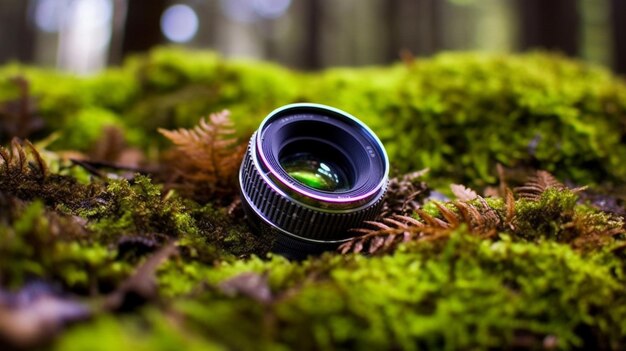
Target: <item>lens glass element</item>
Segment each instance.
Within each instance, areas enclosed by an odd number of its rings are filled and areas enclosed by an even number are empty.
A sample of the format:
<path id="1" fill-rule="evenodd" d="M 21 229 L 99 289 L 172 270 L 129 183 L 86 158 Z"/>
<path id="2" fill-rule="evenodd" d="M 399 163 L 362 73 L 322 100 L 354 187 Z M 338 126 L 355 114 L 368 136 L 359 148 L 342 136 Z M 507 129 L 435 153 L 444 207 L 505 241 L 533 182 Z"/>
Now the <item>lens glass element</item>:
<path id="1" fill-rule="evenodd" d="M 287 155 L 280 160 L 281 165 L 288 175 L 300 183 L 304 185 L 318 190 L 332 192 L 349 190 L 350 184 L 346 175 L 341 168 L 337 166 L 332 162 L 322 159 L 311 153 L 300 152 L 295 154 Z"/>

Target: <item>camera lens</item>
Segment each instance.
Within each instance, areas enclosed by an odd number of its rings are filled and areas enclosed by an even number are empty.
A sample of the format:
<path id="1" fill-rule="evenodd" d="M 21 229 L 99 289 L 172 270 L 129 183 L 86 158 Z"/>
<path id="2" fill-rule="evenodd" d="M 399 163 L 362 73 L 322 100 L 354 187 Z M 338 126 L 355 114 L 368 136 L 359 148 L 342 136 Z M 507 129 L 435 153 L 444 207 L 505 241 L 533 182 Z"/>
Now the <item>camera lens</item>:
<path id="1" fill-rule="evenodd" d="M 350 228 L 358 227 L 363 221 L 372 219 L 378 214 L 387 185 L 389 165 L 386 153 L 381 143 L 371 130 L 356 118 L 343 111 L 328 106 L 302 103 L 284 106 L 270 113 L 252 136 L 239 173 L 239 181 L 243 206 L 247 216 L 253 226 L 274 238 L 273 251 L 291 258 L 300 258 L 334 248 L 341 243 L 351 238 Z"/>

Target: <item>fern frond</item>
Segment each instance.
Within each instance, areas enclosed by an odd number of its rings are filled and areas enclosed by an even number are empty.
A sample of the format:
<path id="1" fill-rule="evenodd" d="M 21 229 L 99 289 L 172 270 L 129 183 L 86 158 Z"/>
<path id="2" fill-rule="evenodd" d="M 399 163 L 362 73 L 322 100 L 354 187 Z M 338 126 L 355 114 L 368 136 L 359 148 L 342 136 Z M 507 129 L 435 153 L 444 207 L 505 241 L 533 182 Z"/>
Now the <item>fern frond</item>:
<path id="1" fill-rule="evenodd" d="M 5 173 L 9 171 L 11 165 L 12 159 L 11 155 L 8 150 L 1 146 L 0 147 L 0 156 L 2 159 L 2 163 L 0 164 L 4 165 L 3 173 L 4 171 Z"/>
<path id="2" fill-rule="evenodd" d="M 407 223 L 402 222 L 398 219 L 394 218 L 383 218 L 382 221 L 390 225 L 390 226 L 394 226 L 397 228 L 406 229 L 408 228 Z M 420 226 L 421 224 L 421 222 L 417 221 L 414 222 L 419 223 Z M 399 218 L 405 218 L 405 216 L 403 216 Z M 377 222 L 372 222 L 375 223 Z"/>
<path id="3" fill-rule="evenodd" d="M 590 213 L 574 215 L 571 221 L 563 226 L 564 232 L 562 236 L 567 237 L 573 237 L 571 243 L 573 247 L 583 249 L 594 249 L 615 241 L 612 239 L 616 236 L 626 234 L 626 229 L 622 217 L 609 215 L 609 218 Z"/>
<path id="4" fill-rule="evenodd" d="M 450 209 L 444 204 L 434 201 L 434 205 L 438 208 L 442 218 L 434 217 L 420 208 L 415 211 L 419 219 L 404 215 L 393 215 L 377 221 L 366 221 L 367 228 L 359 228 L 352 231 L 361 235 L 341 245 L 338 250 L 343 253 L 351 252 L 356 253 L 362 252 L 366 248 L 370 254 L 390 250 L 400 243 L 413 240 L 434 240 L 446 236 L 455 229 L 465 224 L 472 233 L 483 236 L 490 236 L 497 232 L 498 228 L 502 225 L 502 221 L 497 213 L 482 197 L 478 197 L 480 209 L 470 203 L 457 200 L 449 203 L 457 209 L 458 213 Z"/>
<path id="5" fill-rule="evenodd" d="M 456 207 L 459 211 L 462 219 L 461 223 L 466 223 L 471 230 L 479 230 L 484 227 L 485 222 L 482 216 L 478 210 L 472 205 L 464 202 L 458 201 L 453 201 L 452 205 Z"/>
<path id="6" fill-rule="evenodd" d="M 48 172 L 48 168 L 40 153 L 36 149 L 32 143 L 27 140 L 23 142 L 29 150 L 26 150 L 18 138 L 13 138 L 10 147 L 7 148 L 0 146 L 0 165 L 3 165 L 0 169 L 0 176 L 7 177 L 34 176 L 38 178 L 45 178 Z M 32 161 L 28 158 L 30 154 Z"/>
<path id="7" fill-rule="evenodd" d="M 418 228 L 425 228 L 424 224 L 411 217 L 402 215 L 393 215 L 393 217 L 385 218 L 380 221 L 367 221 L 364 223 L 373 228 L 359 228 L 351 230 L 362 235 L 349 240 L 338 247 L 338 251 L 344 254 L 350 252 L 357 253 L 362 252 L 363 248 L 368 248 L 368 252 L 371 254 L 381 251 L 387 250 L 391 248 L 400 241 L 408 241 L 411 237 L 419 232 Z"/>
<path id="8" fill-rule="evenodd" d="M 451 184 L 450 187 L 451 190 L 458 200 L 463 201 L 470 201 L 475 199 L 478 197 L 477 193 L 473 190 L 464 186 L 465 185 L 455 184 Z"/>
<path id="9" fill-rule="evenodd" d="M 500 227 L 503 221 L 499 215 L 487 202 L 484 198 L 479 196 L 478 198 L 481 208 L 480 213 L 485 222 L 485 227 L 491 229 Z"/>
<path id="10" fill-rule="evenodd" d="M 515 217 L 515 200 L 513 192 L 510 188 L 506 187 L 504 188 L 505 196 L 505 203 L 506 215 L 504 220 L 505 224 L 509 229 L 513 230 L 515 229 L 514 225 Z"/>
<path id="11" fill-rule="evenodd" d="M 440 219 L 436 218 L 432 216 L 426 212 L 420 209 L 416 210 L 416 211 L 420 218 L 425 222 L 426 226 L 434 228 L 447 229 L 451 227 L 452 226 L 448 223 Z"/>
<path id="12" fill-rule="evenodd" d="M 525 184 L 520 187 L 516 188 L 516 192 L 519 198 L 534 201 L 538 201 L 543 193 L 548 189 L 553 188 L 558 189 L 562 189 L 566 188 L 564 184 L 557 180 L 553 175 L 546 171 L 537 171 L 537 173 L 528 180 Z"/>
<path id="13" fill-rule="evenodd" d="M 236 139 L 234 125 L 230 119 L 230 111 L 224 110 L 220 112 L 211 114 L 208 118 L 201 119 L 197 125 L 191 129 L 166 130 L 162 129 L 157 130 L 176 146 L 170 156 L 170 171 L 176 176 L 173 182 L 183 186 L 187 186 L 192 194 L 198 187 L 213 193 L 233 190 L 232 189 L 236 181 L 236 175 L 245 151 L 246 145 Z"/>
<path id="14" fill-rule="evenodd" d="M 465 225 L 471 233 L 483 237 L 489 237 L 503 229 L 505 225 L 512 225 L 515 213 L 514 199 L 509 189 L 506 219 L 501 218 L 496 209 L 492 208 L 485 199 L 477 195 L 476 199 L 469 201 L 454 200 L 446 204 L 435 201 L 432 202 L 439 211 L 439 216 L 434 216 L 419 208 L 415 210 L 416 218 L 405 215 L 392 215 L 376 221 L 369 221 L 365 222 L 366 227 L 354 229 L 351 231 L 360 235 L 341 245 L 339 251 L 343 253 L 351 252 L 355 253 L 362 252 L 365 248 L 370 254 L 393 249 L 399 243 L 408 241 L 435 240 L 446 236 L 454 230 Z"/>
<path id="15" fill-rule="evenodd" d="M 20 142 L 17 138 L 13 138 L 11 142 L 12 156 L 13 154 L 14 160 L 14 166 L 16 166 L 20 172 L 24 172 L 25 171 L 26 163 L 26 155 L 23 148 L 20 143 Z M 17 158 L 15 158 L 16 156 L 17 154 Z"/>
<path id="16" fill-rule="evenodd" d="M 547 190 L 552 188 L 561 190 L 563 189 L 567 189 L 572 192 L 577 193 L 581 192 L 587 189 L 587 186 L 585 186 L 574 188 L 569 188 L 557 179 L 551 174 L 549 172 L 540 170 L 523 185 L 515 189 L 519 198 L 534 201 L 539 201 L 543 193 Z"/>
<path id="17" fill-rule="evenodd" d="M 429 191 L 427 184 L 420 180 L 429 170 L 425 169 L 419 171 L 413 172 L 397 177 L 391 178 L 388 184 L 387 192 L 379 218 L 389 217 L 394 214 L 410 214 L 420 207 L 420 202 L 428 195 Z"/>
<path id="18" fill-rule="evenodd" d="M 514 192 L 505 184 L 501 191 L 503 197 L 502 201 L 490 201 L 478 195 L 470 200 L 457 199 L 446 203 L 430 201 L 438 210 L 439 214 L 433 215 L 420 208 L 414 211 L 414 217 L 403 215 L 391 215 L 375 221 L 365 222 L 365 226 L 351 231 L 360 235 L 341 245 L 339 250 L 343 253 L 354 252 L 367 252 L 371 254 L 391 250 L 402 242 L 410 241 L 435 240 L 446 237 L 457 228 L 465 226 L 472 235 L 488 238 L 499 232 L 506 232 L 518 238 L 529 240 L 546 237 L 555 238 L 560 242 L 567 242 L 575 248 L 596 248 L 611 242 L 616 235 L 626 234 L 626 227 L 621 217 L 608 213 L 589 211 L 579 211 L 574 208 L 560 208 L 556 206 L 546 206 L 536 203 L 529 203 L 524 206 L 517 206 Z M 539 201 L 546 190 L 555 188 L 564 190 L 562 196 L 571 198 L 572 194 L 586 188 L 569 189 L 548 172 L 540 171 L 523 186 L 517 189 L 521 200 Z M 535 227 L 545 226 L 547 222 L 551 223 L 560 223 L 554 231 L 542 231 L 536 232 Z M 459 198 L 471 194 L 466 187 L 458 186 Z M 543 213 L 551 208 L 557 213 Z M 560 198 L 551 198 L 558 203 Z"/>
<path id="19" fill-rule="evenodd" d="M 46 163 L 43 159 L 41 155 L 34 145 L 28 140 L 25 140 L 24 142 L 28 148 L 31 156 L 34 158 L 35 166 L 36 169 L 38 170 L 42 177 L 46 177 L 48 174 L 48 167 Z"/>
<path id="20" fill-rule="evenodd" d="M 449 224 L 452 227 L 458 227 L 460 223 L 458 216 L 453 212 L 443 205 L 436 201 L 433 202 L 440 212 L 444 218 Z"/>

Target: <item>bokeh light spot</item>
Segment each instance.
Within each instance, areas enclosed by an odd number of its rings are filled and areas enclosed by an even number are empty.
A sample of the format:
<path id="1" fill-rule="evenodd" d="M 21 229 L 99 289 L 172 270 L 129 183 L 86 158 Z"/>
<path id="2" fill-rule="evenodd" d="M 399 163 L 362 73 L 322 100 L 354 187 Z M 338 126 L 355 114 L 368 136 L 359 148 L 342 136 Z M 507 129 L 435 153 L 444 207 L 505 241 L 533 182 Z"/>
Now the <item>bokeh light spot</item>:
<path id="1" fill-rule="evenodd" d="M 35 6 L 34 13 L 34 22 L 38 29 L 44 32 L 50 33 L 54 33 L 58 32 L 61 26 L 62 16 L 65 6 L 64 2 L 56 0 L 38 0 Z"/>
<path id="2" fill-rule="evenodd" d="M 182 43 L 190 41 L 197 33 L 199 26 L 199 20 L 195 11 L 189 6 L 181 4 L 176 4 L 166 9 L 161 18 L 161 30 L 167 39 L 173 42 Z"/>

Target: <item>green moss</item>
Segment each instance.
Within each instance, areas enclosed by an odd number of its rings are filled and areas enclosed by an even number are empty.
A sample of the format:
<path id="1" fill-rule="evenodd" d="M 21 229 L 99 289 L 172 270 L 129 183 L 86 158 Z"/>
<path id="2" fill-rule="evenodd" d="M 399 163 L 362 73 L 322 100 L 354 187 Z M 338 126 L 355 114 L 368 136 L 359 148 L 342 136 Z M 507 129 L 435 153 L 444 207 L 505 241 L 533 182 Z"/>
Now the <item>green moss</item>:
<path id="1" fill-rule="evenodd" d="M 140 85 L 138 79 L 133 79 L 132 72 L 129 71 L 129 65 L 123 68 L 110 68 L 104 73 L 83 81 L 81 83 L 82 92 L 86 95 L 85 99 L 89 102 L 90 105 L 99 106 L 119 113 L 123 111 L 133 100 L 137 98 L 140 90 Z"/>
<path id="2" fill-rule="evenodd" d="M 482 241 L 460 230 L 442 247 L 435 249 L 428 243 L 411 244 L 393 256 L 371 257 L 329 255 L 300 263 L 288 262 L 283 259 L 238 261 L 210 268 L 188 265 L 183 272 L 170 263 L 160 275 L 160 282 L 172 301 L 177 321 L 176 328 L 183 328 L 188 338 L 230 349 L 372 349 L 479 349 L 521 346 L 540 349 L 548 339 L 555 340 L 558 349 L 604 347 L 623 342 L 624 332 L 621 321 L 626 315 L 623 293 L 624 276 L 619 260 L 602 253 L 583 256 L 564 245 L 548 242 L 537 244 L 510 241 L 505 237 L 496 242 Z M 266 305 L 243 292 L 235 297 L 221 293 L 218 283 L 247 272 L 266 274 L 274 301 Z M 167 337 L 173 329 L 161 330 L 162 317 L 155 319 L 153 311 L 143 312 L 143 318 L 121 332 L 120 339 L 137 336 L 136 328 L 142 324 L 145 340 Z M 115 323 L 108 321 L 105 329 L 101 320 L 90 328 L 85 326 L 66 334 L 61 345 L 81 344 L 81 339 L 88 330 L 94 338 L 104 338 L 113 330 L 120 333 Z M 120 323 L 127 324 L 129 318 L 121 317 Z M 164 345 L 152 345 L 157 349 L 168 349 Z"/>
<path id="3" fill-rule="evenodd" d="M 14 209 L 15 220 L 11 223 L 0 225 L 0 285 L 12 288 L 18 288 L 33 279 L 38 279 L 54 281 L 74 291 L 97 291 L 101 288 L 108 289 L 130 272 L 132 266 L 127 262 L 116 262 L 116 251 L 102 244 L 92 242 L 71 218 L 58 216 L 45 210 L 42 202 L 36 201 L 21 209 Z"/>
<path id="4" fill-rule="evenodd" d="M 142 175 L 133 179 L 76 181 L 75 173 L 55 167 L 48 176 L 36 171 L 34 159 L 25 168 L 0 166 L 0 286 L 17 290 L 32 278 L 60 284 L 63 290 L 82 297 L 104 295 L 117 288 L 151 253 L 167 242 L 176 240 L 178 251 L 157 269 L 158 300 L 128 314 L 100 313 L 62 333 L 53 346 L 59 349 L 312 349 L 447 349 L 538 348 L 542 347 L 617 349 L 626 342 L 625 260 L 620 236 L 612 237 L 624 226 L 622 217 L 579 203 L 577 195 L 567 190 L 548 190 L 536 201 L 516 200 L 514 224 L 490 239 L 479 238 L 460 227 L 444 241 L 407 243 L 393 254 L 368 257 L 330 253 L 301 262 L 291 262 L 279 256 L 266 255 L 272 238 L 253 235 L 239 214 L 229 215 L 225 198 L 204 205 L 185 198 Z M 155 129 L 188 127 L 208 113 L 229 107 L 241 136 L 255 129 L 266 114 L 283 104 L 299 101 L 326 103 L 346 110 L 369 124 L 383 140 L 394 166 L 401 171 L 429 168 L 431 185 L 447 187 L 452 182 L 478 187 L 496 182 L 495 163 L 522 169 L 540 168 L 552 171 L 559 179 L 582 183 L 624 185 L 626 151 L 624 121 L 626 114 L 626 84 L 605 70 L 552 54 L 496 55 L 454 52 L 391 67 L 345 68 L 312 73 L 295 72 L 269 63 L 226 60 L 212 53 L 162 47 L 94 77 L 80 78 L 35 68 L 11 65 L 0 68 L 0 103 L 15 101 L 20 95 L 8 79 L 19 74 L 29 80 L 36 114 L 45 120 L 45 129 L 33 139 L 60 132 L 56 148 L 89 149 L 107 124 L 122 128 L 129 142 L 143 147 L 155 162 L 155 148 L 164 142 Z M 501 219 L 506 217 L 506 204 L 500 199 L 485 199 Z M 442 216 L 433 202 L 425 203 L 423 210 L 433 216 Z M 234 293 L 223 286 L 233 279 L 241 284 Z M 271 298 L 259 298 L 254 291 L 269 289 Z"/>
<path id="5" fill-rule="evenodd" d="M 162 186 L 155 184 L 146 176 L 137 175 L 131 184 L 128 180 L 110 180 L 104 194 L 99 195 L 99 205 L 86 207 L 77 211 L 79 215 L 90 220 L 88 228 L 99 236 L 100 240 L 113 241 L 126 236 L 157 238 L 159 242 L 166 240 L 177 240 L 179 248 L 188 256 L 201 261 L 210 262 L 219 258 L 224 259 L 229 255 L 245 256 L 255 253 L 267 252 L 268 246 L 251 234 L 243 223 L 237 222 L 226 213 L 226 209 L 217 209 L 211 204 L 202 206 L 190 200 L 180 198 L 173 190 L 166 194 L 162 194 Z"/>
<path id="6" fill-rule="evenodd" d="M 229 62 L 212 53 L 198 53 L 190 56 L 188 51 L 168 48 L 155 50 L 149 56 L 135 59 L 129 64 L 135 76 L 141 83 L 140 95 L 128 106 L 126 115 L 130 124 L 145 130 L 156 130 L 156 128 L 173 128 L 189 127 L 197 123 L 200 117 L 225 108 L 230 109 L 237 128 L 242 133 L 248 133 L 255 129 L 262 118 L 276 107 L 296 101 L 301 83 L 297 75 L 283 68 L 271 64 L 244 62 Z M 242 100 L 249 103 L 242 104 Z"/>
<path id="7" fill-rule="evenodd" d="M 178 326 L 173 319 L 169 319 L 153 311 L 147 311 L 143 318 L 128 316 L 121 321 L 111 316 L 103 316 L 90 325 L 79 327 L 71 331 L 70 336 L 61 340 L 55 345 L 55 349 L 65 351 L 78 350 L 133 350 L 137 351 L 168 350 L 172 351 L 182 349 L 203 351 L 226 350 L 218 345 L 202 339 L 196 335 L 190 335 Z"/>
<path id="8" fill-rule="evenodd" d="M 31 246 L 31 241 L 38 241 L 45 240 L 47 225 L 47 219 L 43 216 L 44 211 L 42 202 L 34 202 L 23 211 L 10 226 L 0 226 L 0 267 L 4 267 L 0 275 L 2 284 L 16 287 L 22 285 L 27 275 L 39 275 L 43 274 L 45 269 L 40 262 L 30 260 L 37 255 L 38 246 Z"/>
<path id="9" fill-rule="evenodd" d="M 626 148 L 621 141 L 624 133 L 623 117 L 626 112 L 626 85 L 603 69 L 552 54 L 496 55 L 472 53 L 449 53 L 415 61 L 412 65 L 371 68 L 333 69 L 313 74 L 293 72 L 272 64 L 240 61 L 226 61 L 214 53 L 192 52 L 171 48 L 161 48 L 128 61 L 122 68 L 113 69 L 93 78 L 82 80 L 53 72 L 9 65 L 0 72 L 0 78 L 21 74 L 30 80 L 41 113 L 48 123 L 49 131 L 72 125 L 73 117 L 98 109 L 123 118 L 123 125 L 154 136 L 156 128 L 175 128 L 192 126 L 201 116 L 225 108 L 231 109 L 239 130 L 244 133 L 254 130 L 262 118 L 273 109 L 287 103 L 299 101 L 326 103 L 346 110 L 368 123 L 384 141 L 393 164 L 402 171 L 429 167 L 431 179 L 477 186 L 495 182 L 493 169 L 497 162 L 511 167 L 532 165 L 553 172 L 560 178 L 582 183 L 618 182 L 626 176 L 626 166 L 621 162 L 626 156 Z M 134 141 L 146 147 L 157 144 L 159 138 L 138 138 Z M 0 101 L 9 100 L 15 94 L 0 89 Z M 76 146 L 87 145 L 90 133 Z"/>
<path id="10" fill-rule="evenodd" d="M 52 146 L 58 149 L 89 150 L 101 136 L 106 127 L 118 127 L 122 125 L 119 116 L 108 110 L 100 108 L 88 108 L 78 111 L 76 115 L 64 122 L 65 124 L 64 128 L 60 130 L 60 137 L 54 142 Z"/>
<path id="11" fill-rule="evenodd" d="M 574 210 L 578 197 L 574 194 L 568 191 L 564 191 L 557 189 L 548 189 L 542 196 L 540 201 L 524 201 L 518 202 L 518 208 L 516 212 L 518 223 L 520 233 L 530 240 L 542 237 L 552 238 L 558 240 L 559 234 L 563 232 L 562 226 L 571 221 L 574 214 Z"/>
<path id="12" fill-rule="evenodd" d="M 93 221 L 90 225 L 90 229 L 102 235 L 115 237 L 128 233 L 146 234 L 151 233 L 158 233 L 174 237 L 179 233 L 197 234 L 197 230 L 187 210 L 180 199 L 174 195 L 164 198 L 161 192 L 161 186 L 153 184 L 149 178 L 139 175 L 134 178 L 132 185 L 127 179 L 110 180 L 106 186 L 106 192 L 100 196 L 102 200 L 99 205 L 77 211 L 80 215 Z"/>

